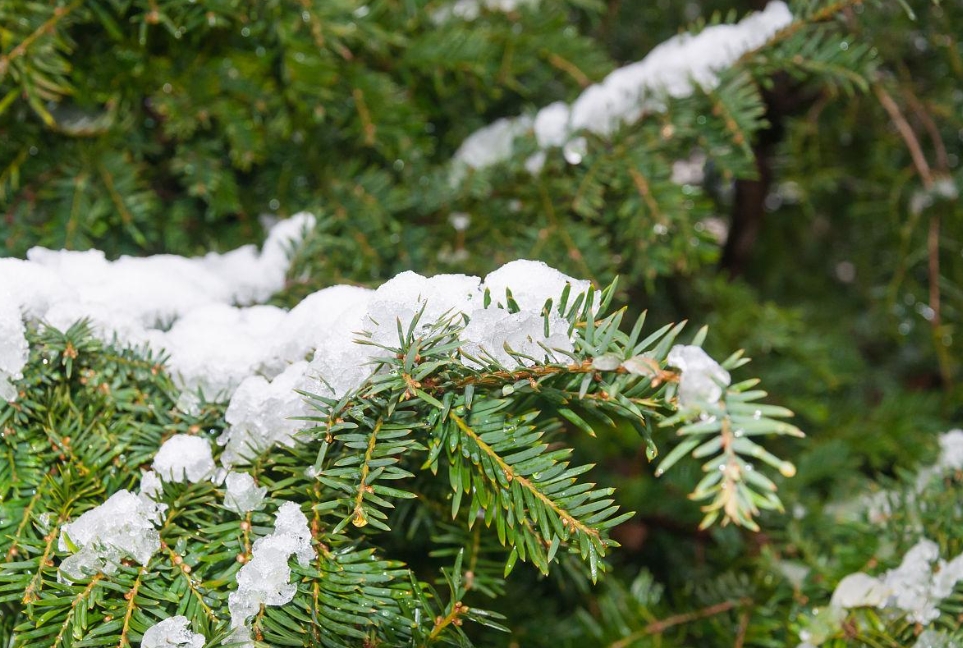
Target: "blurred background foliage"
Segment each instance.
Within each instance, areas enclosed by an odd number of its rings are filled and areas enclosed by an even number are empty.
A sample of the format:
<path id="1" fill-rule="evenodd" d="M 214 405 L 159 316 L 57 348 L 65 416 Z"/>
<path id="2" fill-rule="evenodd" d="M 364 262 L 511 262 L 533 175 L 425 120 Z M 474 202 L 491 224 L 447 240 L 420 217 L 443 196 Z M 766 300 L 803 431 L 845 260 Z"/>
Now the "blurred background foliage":
<path id="1" fill-rule="evenodd" d="M 483 9 L 474 21 L 443 14 L 448 2 L 413 0 L 190 0 L 0 0 L 0 239 L 3 255 L 23 256 L 31 246 L 105 250 L 110 257 L 159 253 L 195 254 L 259 241 L 271 219 L 310 209 L 320 217 L 278 303 L 291 305 L 308 292 L 333 283 L 375 284 L 401 271 L 483 273 L 513 258 L 540 258 L 565 272 L 605 284 L 620 275 L 620 300 L 670 319 L 710 324 L 709 352 L 744 347 L 775 401 L 793 409 L 810 439 L 780 449 L 798 460 L 798 476 L 779 484 L 790 511 L 765 519 L 761 535 L 730 528 L 698 531 L 699 510 L 684 498 L 698 478 L 696 467 L 656 481 L 631 429 L 578 440 L 580 454 L 600 464 L 627 508 L 641 513 L 620 529 L 619 577 L 597 590 L 580 581 L 515 571 L 505 601 L 520 646 L 792 646 L 805 612 L 824 604 L 840 576 L 898 555 L 916 540 L 894 531 L 887 535 L 837 505 L 885 485 L 898 488 L 920 463 L 934 460 L 936 434 L 963 421 L 963 215 L 958 198 L 963 137 L 963 5 L 944 0 L 796 2 L 791 9 L 805 21 L 797 34 L 744 56 L 715 90 L 680 100 L 607 138 L 592 137 L 579 164 L 551 150 L 541 173 L 532 178 L 523 167 L 535 141 L 522 137 L 511 161 L 452 182 L 450 160 L 464 138 L 489 122 L 576 97 L 583 88 L 677 33 L 760 9 L 765 2 L 584 0 L 520 4 L 509 12 Z M 928 493 L 933 538 L 959 552 L 963 527 L 936 523 L 959 518 L 959 474 Z M 866 616 L 838 638 L 838 645 L 911 645 L 915 630 Z M 673 164 L 686 160 L 699 171 L 690 183 L 673 182 Z M 412 533 L 410 556 L 433 544 Z M 468 214 L 468 229 L 455 229 L 452 214 Z M 481 634 L 478 641 L 501 646 L 502 636 Z M 735 132 L 724 119 L 727 110 L 741 119 Z"/>

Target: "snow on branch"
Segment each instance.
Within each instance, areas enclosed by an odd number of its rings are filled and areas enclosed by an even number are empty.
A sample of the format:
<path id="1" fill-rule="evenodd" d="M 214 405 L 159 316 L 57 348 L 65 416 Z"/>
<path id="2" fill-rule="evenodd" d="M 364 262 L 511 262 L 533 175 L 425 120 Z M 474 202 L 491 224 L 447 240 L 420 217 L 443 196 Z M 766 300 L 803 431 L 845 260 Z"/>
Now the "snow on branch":
<path id="1" fill-rule="evenodd" d="M 793 16 L 784 1 L 776 0 L 768 4 L 764 11 L 751 14 L 738 23 L 711 26 L 694 35 L 686 33 L 675 36 L 655 47 L 644 59 L 612 71 L 602 82 L 588 86 L 572 104 L 556 102 L 542 108 L 534 117 L 527 115 L 500 119 L 470 135 L 456 152 L 453 161 L 452 178 L 457 183 L 469 169 L 481 169 L 507 160 L 513 156 L 515 138 L 533 131 L 539 150 L 525 163 L 528 170 L 536 174 L 544 162 L 544 151 L 554 147 L 571 148 L 565 159 L 577 164 L 581 156 L 573 154 L 584 143 L 578 136 L 582 131 L 609 138 L 621 125 L 635 123 L 645 115 L 665 110 L 667 99 L 690 96 L 695 88 L 712 89 L 718 85 L 720 72 L 731 66 L 744 54 L 762 46 L 774 35 L 792 22 Z"/>

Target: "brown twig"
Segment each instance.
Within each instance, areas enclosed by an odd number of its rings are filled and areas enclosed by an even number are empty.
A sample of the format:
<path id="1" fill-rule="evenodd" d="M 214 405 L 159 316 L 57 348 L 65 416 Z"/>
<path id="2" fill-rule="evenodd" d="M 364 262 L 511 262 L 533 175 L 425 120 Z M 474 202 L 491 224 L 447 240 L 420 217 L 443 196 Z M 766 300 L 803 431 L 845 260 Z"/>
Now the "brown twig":
<path id="1" fill-rule="evenodd" d="M 724 601 L 695 611 L 670 616 L 664 619 L 655 621 L 611 644 L 607 648 L 625 648 L 643 636 L 658 634 L 665 632 L 669 628 L 726 612 L 740 606 L 748 605 L 751 601 L 746 599 Z"/>
<path id="2" fill-rule="evenodd" d="M 897 129 L 905 143 L 913 161 L 914 166 L 922 181 L 925 189 L 930 190 L 933 186 L 934 182 L 931 169 L 923 153 L 922 148 L 915 133 L 903 115 L 899 107 L 880 83 L 873 84 L 873 89 L 880 103 Z"/>
<path id="3" fill-rule="evenodd" d="M 938 213 L 931 212 L 927 237 L 929 304 L 931 310 L 930 323 L 933 334 L 933 340 L 941 376 L 945 387 L 950 388 L 950 369 L 941 348 L 940 332 L 941 326 L 941 299 L 939 286 L 940 268 L 939 249 L 940 227 L 940 218 Z M 932 191 L 935 183 L 931 167 L 926 159 L 918 138 L 896 103 L 879 82 L 873 85 L 874 92 L 907 146 L 915 168 L 926 191 Z"/>
<path id="4" fill-rule="evenodd" d="M 918 97 L 915 95 L 910 87 L 904 85 L 901 89 L 904 96 L 917 118 L 926 130 L 933 145 L 936 161 L 936 166 L 939 172 L 948 172 L 950 165 L 949 158 L 945 144 L 940 134 L 939 129 L 932 117 Z"/>

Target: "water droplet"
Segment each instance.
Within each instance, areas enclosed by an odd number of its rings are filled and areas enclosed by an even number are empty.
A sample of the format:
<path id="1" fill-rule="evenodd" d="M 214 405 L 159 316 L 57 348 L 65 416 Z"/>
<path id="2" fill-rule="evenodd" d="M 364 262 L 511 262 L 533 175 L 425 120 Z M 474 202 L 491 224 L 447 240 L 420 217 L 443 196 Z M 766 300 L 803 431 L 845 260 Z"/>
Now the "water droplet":
<path id="1" fill-rule="evenodd" d="M 569 141 L 564 145 L 563 150 L 564 159 L 570 164 L 575 165 L 580 164 L 587 152 L 587 140 L 583 137 L 579 137 Z"/>
<path id="2" fill-rule="evenodd" d="M 740 438 L 744 436 L 746 432 L 742 429 L 738 429 L 734 431 L 734 435 L 735 437 Z"/>
<path id="3" fill-rule="evenodd" d="M 664 473 L 665 472 L 663 469 L 659 468 L 655 470 L 655 476 L 657 477 L 661 477 Z"/>
<path id="4" fill-rule="evenodd" d="M 757 420 L 761 420 L 762 415 L 761 411 L 757 409 L 753 414 L 753 419 Z"/>

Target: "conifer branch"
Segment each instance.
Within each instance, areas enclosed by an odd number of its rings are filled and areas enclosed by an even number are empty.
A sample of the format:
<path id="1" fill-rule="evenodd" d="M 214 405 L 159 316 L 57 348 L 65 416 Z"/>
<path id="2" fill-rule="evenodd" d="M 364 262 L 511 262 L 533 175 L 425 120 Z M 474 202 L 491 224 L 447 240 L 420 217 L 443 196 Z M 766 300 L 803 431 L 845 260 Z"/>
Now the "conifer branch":
<path id="1" fill-rule="evenodd" d="M 0 81 L 5 77 L 11 64 L 18 59 L 26 54 L 33 43 L 38 39 L 53 32 L 58 23 L 65 19 L 73 12 L 83 4 L 83 0 L 75 0 L 68 5 L 54 8 L 52 16 L 43 23 L 16 46 L 0 57 Z"/>
<path id="2" fill-rule="evenodd" d="M 480 437 L 462 418 L 453 412 L 448 415 L 463 432 L 471 438 L 495 463 L 502 471 L 507 481 L 518 483 L 544 504 L 553 510 L 562 521 L 564 527 L 568 527 L 575 532 L 580 532 L 598 539 L 599 535 L 597 530 L 587 526 L 562 509 L 553 501 L 542 493 L 530 480 L 519 474 L 510 466 L 488 445 Z"/>

